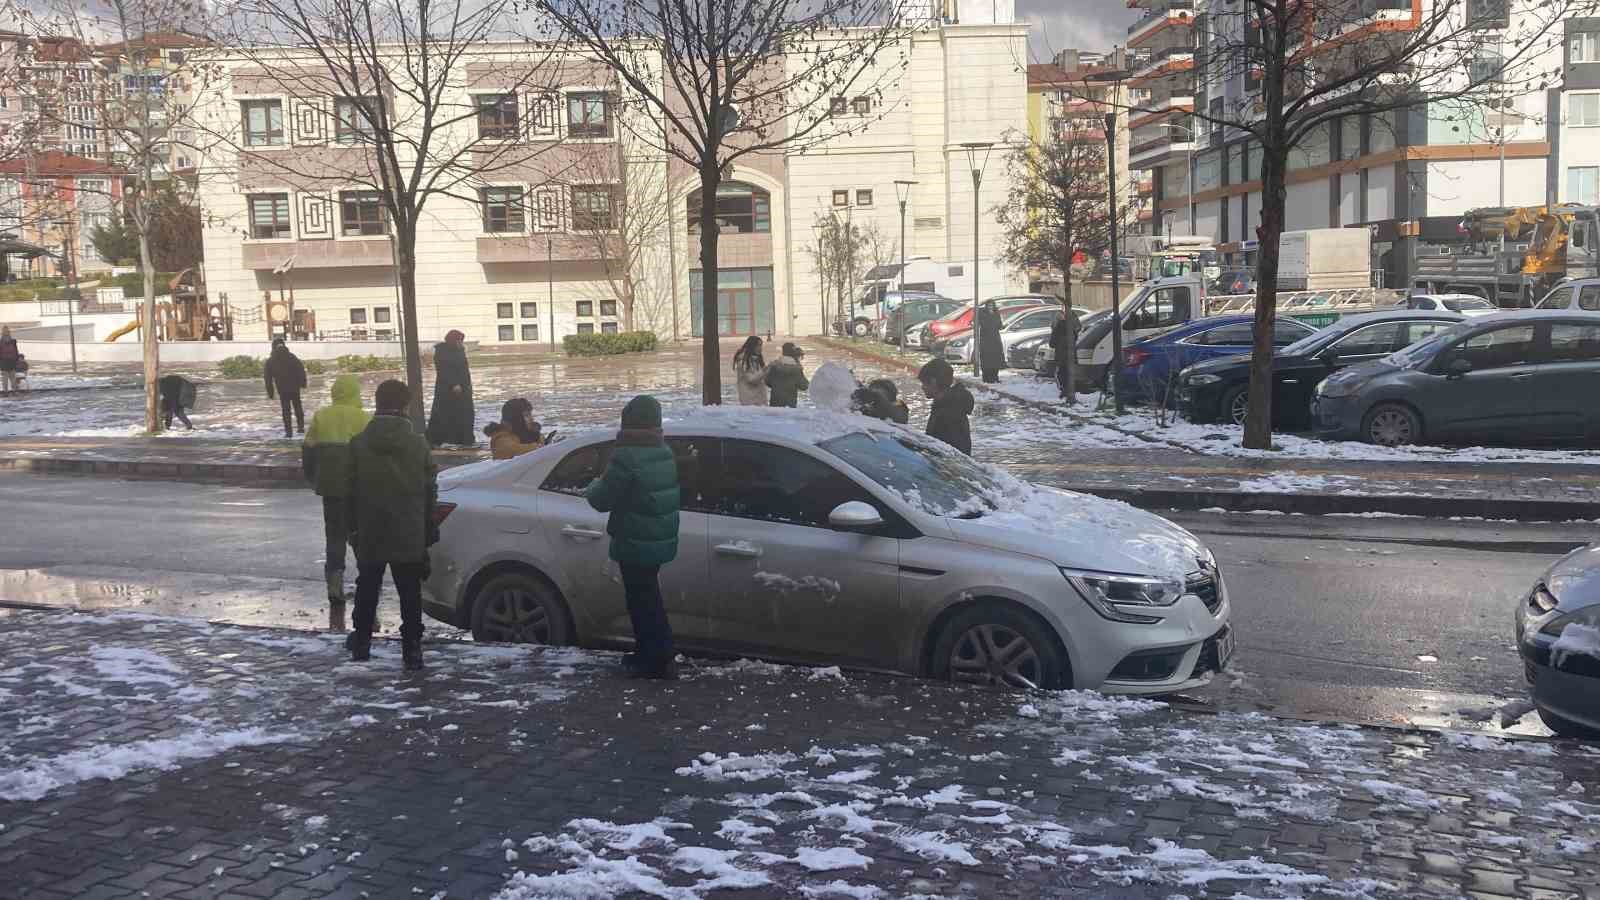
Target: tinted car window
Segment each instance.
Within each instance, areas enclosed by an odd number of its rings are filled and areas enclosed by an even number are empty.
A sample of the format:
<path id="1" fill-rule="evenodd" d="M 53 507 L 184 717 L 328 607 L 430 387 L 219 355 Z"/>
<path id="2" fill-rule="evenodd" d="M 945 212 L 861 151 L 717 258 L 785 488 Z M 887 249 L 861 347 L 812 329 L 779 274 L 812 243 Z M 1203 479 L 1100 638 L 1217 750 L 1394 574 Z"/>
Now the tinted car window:
<path id="1" fill-rule="evenodd" d="M 566 494 L 581 494 L 602 474 L 611 454 L 614 444 L 609 441 L 576 449 L 568 454 L 551 472 L 541 486 L 542 490 Z"/>
<path id="2" fill-rule="evenodd" d="M 1294 319 L 1275 319 L 1273 343 L 1276 347 L 1283 347 L 1291 344 L 1313 333 L 1314 329 Z"/>
<path id="3" fill-rule="evenodd" d="M 1573 288 L 1569 287 L 1559 287 L 1549 293 L 1536 306 L 1540 309 L 1567 309 L 1571 304 Z"/>
<path id="4" fill-rule="evenodd" d="M 1600 325 L 1552 324 L 1550 334 L 1550 360 L 1554 362 L 1589 362 L 1600 360 Z"/>
<path id="5" fill-rule="evenodd" d="M 707 473 L 714 467 L 707 462 L 716 452 L 716 439 L 684 437 L 667 439 L 666 443 L 673 453 L 679 476 L 681 508 L 686 511 L 709 512 L 713 503 Z"/>
<path id="6" fill-rule="evenodd" d="M 714 509 L 717 514 L 806 526 L 827 527 L 830 511 L 847 501 L 862 501 L 881 508 L 866 491 L 835 468 L 796 451 L 755 441 L 726 441 L 723 445 L 720 488 Z"/>
<path id="7" fill-rule="evenodd" d="M 615 444 L 609 441 L 574 450 L 553 469 L 541 486 L 542 490 L 571 495 L 580 495 L 600 477 L 609 461 Z M 714 451 L 713 439 L 697 438 L 671 438 L 666 441 L 677 462 L 682 506 L 687 511 L 707 511 L 709 502 L 704 473 L 709 468 L 704 462 L 705 457 Z"/>
<path id="8" fill-rule="evenodd" d="M 1416 321 L 1407 323 L 1408 334 L 1406 340 L 1406 346 L 1413 344 L 1451 327 L 1455 323 L 1439 322 Z"/>
<path id="9" fill-rule="evenodd" d="M 1033 313 L 1020 317 L 1007 330 L 1024 330 L 1047 327 L 1053 324 L 1058 314 L 1053 310 L 1047 310 Z"/>
<path id="10" fill-rule="evenodd" d="M 1253 326 L 1247 322 L 1233 325 L 1222 326 L 1195 335 L 1188 340 L 1192 343 L 1210 346 L 1219 345 L 1250 345 L 1253 340 Z"/>
<path id="11" fill-rule="evenodd" d="M 1465 359 L 1471 362 L 1475 370 L 1491 369 L 1524 364 L 1535 360 L 1536 351 L 1533 325 L 1519 325 L 1499 328 L 1474 335 L 1459 343 L 1445 355 L 1447 363 L 1459 359 Z"/>
<path id="12" fill-rule="evenodd" d="M 1600 311 L 1600 285 L 1590 285 L 1579 288 L 1579 301 L 1578 305 L 1580 309 L 1590 311 Z"/>
<path id="13" fill-rule="evenodd" d="M 1392 322 L 1369 325 L 1358 328 L 1332 345 L 1338 356 L 1350 356 L 1386 354 L 1398 349 L 1407 343 L 1403 338 L 1406 323 Z"/>

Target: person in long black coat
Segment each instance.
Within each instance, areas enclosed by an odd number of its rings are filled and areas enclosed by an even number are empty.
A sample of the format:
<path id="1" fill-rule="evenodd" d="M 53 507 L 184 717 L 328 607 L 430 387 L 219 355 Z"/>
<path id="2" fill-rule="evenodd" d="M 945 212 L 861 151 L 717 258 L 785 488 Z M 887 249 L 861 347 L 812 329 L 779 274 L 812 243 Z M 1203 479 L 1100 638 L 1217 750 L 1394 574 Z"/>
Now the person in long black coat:
<path id="1" fill-rule="evenodd" d="M 464 334 L 458 330 L 450 330 L 443 342 L 436 344 L 434 351 L 434 364 L 436 379 L 431 410 L 427 427 L 427 437 L 432 446 L 453 445 L 471 446 L 477 443 L 474 424 L 475 417 L 471 377 L 464 345 Z"/>
<path id="2" fill-rule="evenodd" d="M 980 365 L 983 383 L 997 383 L 999 379 L 999 371 L 1004 365 L 1004 349 L 1001 337 L 1002 322 L 996 306 L 991 301 L 982 307 L 977 316 L 977 347 L 980 358 Z"/>

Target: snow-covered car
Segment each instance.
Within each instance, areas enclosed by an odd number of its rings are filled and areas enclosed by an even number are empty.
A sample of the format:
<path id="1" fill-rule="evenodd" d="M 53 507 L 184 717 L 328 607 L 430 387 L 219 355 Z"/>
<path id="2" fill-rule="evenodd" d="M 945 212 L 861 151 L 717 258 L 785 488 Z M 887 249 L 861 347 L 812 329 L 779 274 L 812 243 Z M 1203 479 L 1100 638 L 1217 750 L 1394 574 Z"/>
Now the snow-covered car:
<path id="1" fill-rule="evenodd" d="M 698 408 L 666 422 L 665 438 L 678 462 L 682 494 L 679 553 L 660 575 L 671 626 L 683 650 L 851 666 L 1011 687 L 1099 688 L 1108 692 L 1158 694 L 1194 688 L 1227 665 L 1234 646 L 1229 598 L 1213 554 L 1183 528 L 1125 504 L 1027 484 L 920 434 L 863 417 L 812 410 Z M 594 430 L 520 457 L 451 469 L 440 476 L 440 536 L 425 589 L 425 611 L 484 640 L 626 648 L 632 635 L 619 572 L 608 556 L 605 514 L 592 510 L 582 493 L 605 469 L 615 433 Z"/>
<path id="2" fill-rule="evenodd" d="M 1518 598 L 1515 619 L 1515 636 L 1534 703 L 1543 722 L 1557 734 L 1574 737 L 1600 738 L 1600 544 L 1593 544 L 1568 554 L 1549 568 L 1526 595 Z"/>

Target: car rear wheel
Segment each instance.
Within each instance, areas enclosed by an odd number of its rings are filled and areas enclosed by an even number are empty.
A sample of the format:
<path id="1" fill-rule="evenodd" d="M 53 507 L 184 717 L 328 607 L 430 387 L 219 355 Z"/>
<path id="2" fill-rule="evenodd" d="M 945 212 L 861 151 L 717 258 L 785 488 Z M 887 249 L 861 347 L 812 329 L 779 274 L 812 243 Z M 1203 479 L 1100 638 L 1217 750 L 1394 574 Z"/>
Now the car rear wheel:
<path id="1" fill-rule="evenodd" d="M 980 603 L 955 615 L 944 627 L 935 645 L 932 660 L 933 676 L 951 681 L 1012 689 L 1056 689 L 1070 684 L 1066 659 L 1056 639 L 1036 617 L 1009 604 L 991 601 Z"/>
<path id="2" fill-rule="evenodd" d="M 1248 417 L 1249 399 L 1247 386 L 1236 386 L 1228 390 L 1222 398 L 1221 411 L 1224 421 L 1240 426 L 1244 425 Z"/>
<path id="3" fill-rule="evenodd" d="M 1547 727 L 1558 736 L 1582 739 L 1600 739 L 1600 731 L 1589 727 L 1539 707 L 1537 711 L 1540 718 Z"/>
<path id="4" fill-rule="evenodd" d="M 478 592 L 473 611 L 472 634 L 476 641 L 557 645 L 571 644 L 574 638 L 570 618 L 557 590 L 542 579 L 530 574 L 511 572 L 494 577 Z"/>
<path id="5" fill-rule="evenodd" d="M 1409 407 L 1396 403 L 1385 403 L 1377 406 L 1367 413 L 1363 425 L 1363 434 L 1369 442 L 1383 446 L 1402 446 L 1415 443 L 1421 438 L 1422 426 L 1419 417 Z"/>

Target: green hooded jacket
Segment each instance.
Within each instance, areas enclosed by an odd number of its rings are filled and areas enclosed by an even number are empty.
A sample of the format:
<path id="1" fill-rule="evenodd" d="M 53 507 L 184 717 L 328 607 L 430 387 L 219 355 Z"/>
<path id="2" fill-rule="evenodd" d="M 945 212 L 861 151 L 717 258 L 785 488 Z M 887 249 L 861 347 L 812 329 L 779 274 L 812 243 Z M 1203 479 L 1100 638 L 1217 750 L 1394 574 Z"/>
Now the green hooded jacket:
<path id="1" fill-rule="evenodd" d="M 346 374 L 336 377 L 331 389 L 332 403 L 316 412 L 305 435 L 303 459 L 307 476 L 319 496 L 336 498 L 345 496 L 350 441 L 366 428 L 373 417 L 361 408 L 360 381 L 355 375 Z"/>
<path id="2" fill-rule="evenodd" d="M 605 472 L 586 492 L 586 499 L 595 510 L 609 513 L 607 532 L 611 536 L 610 557 L 620 564 L 643 566 L 661 566 L 675 559 L 678 550 L 680 493 L 676 461 L 661 434 L 661 408 L 655 399 L 644 394 L 630 402 L 623 412 L 622 426 Z"/>
<path id="3" fill-rule="evenodd" d="M 365 429 L 350 442 L 346 492 L 349 522 L 353 530 L 352 541 L 359 564 L 425 562 L 427 547 L 437 540 L 433 517 L 437 496 L 436 470 L 426 438 L 416 432 L 407 417 L 391 415 L 374 416 Z"/>

